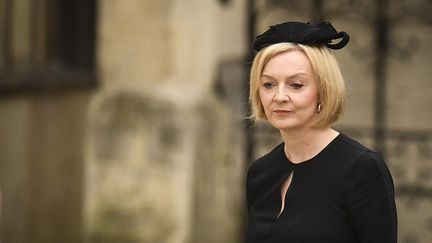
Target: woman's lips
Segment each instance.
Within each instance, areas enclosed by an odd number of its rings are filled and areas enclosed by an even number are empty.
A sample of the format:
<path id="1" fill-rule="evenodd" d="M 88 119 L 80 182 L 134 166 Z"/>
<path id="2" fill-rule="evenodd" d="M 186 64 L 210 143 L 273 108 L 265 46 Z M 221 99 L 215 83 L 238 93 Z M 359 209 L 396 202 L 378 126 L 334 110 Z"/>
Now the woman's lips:
<path id="1" fill-rule="evenodd" d="M 292 111 L 286 110 L 274 110 L 273 112 L 278 115 L 288 115 L 292 113 Z"/>

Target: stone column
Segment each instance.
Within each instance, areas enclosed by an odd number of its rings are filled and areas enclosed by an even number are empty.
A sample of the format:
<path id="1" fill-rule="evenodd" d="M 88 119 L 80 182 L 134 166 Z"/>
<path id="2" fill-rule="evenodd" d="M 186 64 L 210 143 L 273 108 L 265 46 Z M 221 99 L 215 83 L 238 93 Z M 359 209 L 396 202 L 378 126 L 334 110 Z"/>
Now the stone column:
<path id="1" fill-rule="evenodd" d="M 216 94 L 214 88 L 221 59 L 238 58 L 242 51 L 239 29 L 225 28 L 230 19 L 242 18 L 234 11 L 241 8 L 241 2 L 235 4 L 231 10 L 222 8 L 217 1 L 195 1 L 189 0 L 153 1 L 131 0 L 127 1 L 103 0 L 100 4 L 98 58 L 101 81 L 101 88 L 94 98 L 90 109 L 86 157 L 85 208 L 84 214 L 86 237 L 86 242 L 165 242 L 169 243 L 198 242 L 236 242 L 241 214 L 238 210 L 242 195 L 238 188 L 242 188 L 240 157 L 241 151 L 236 121 L 240 115 L 234 113 L 231 104 Z M 231 34 L 225 38 L 217 33 Z M 242 79 L 234 79 L 233 82 L 242 83 Z M 231 26 L 239 26 L 238 22 Z"/>

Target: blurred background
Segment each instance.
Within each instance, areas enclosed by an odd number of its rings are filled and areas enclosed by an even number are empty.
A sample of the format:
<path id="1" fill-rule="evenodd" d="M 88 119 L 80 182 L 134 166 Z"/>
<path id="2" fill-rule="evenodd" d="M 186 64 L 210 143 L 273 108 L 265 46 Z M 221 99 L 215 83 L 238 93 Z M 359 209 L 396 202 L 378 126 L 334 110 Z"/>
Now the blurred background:
<path id="1" fill-rule="evenodd" d="M 281 141 L 277 131 L 264 124 L 253 126 L 245 119 L 247 113 L 248 71 L 254 53 L 251 47 L 252 39 L 271 25 L 288 20 L 311 21 L 330 20 L 338 31 L 347 31 L 353 39 L 344 50 L 335 51 L 347 82 L 348 102 L 347 112 L 336 128 L 384 154 L 394 178 L 399 216 L 399 243 L 432 243 L 432 67 L 432 2 L 428 0 L 186 0 L 0 0 L 0 223 L 2 243 L 139 243 L 241 243 L 245 226 L 244 176 L 249 163 Z"/>

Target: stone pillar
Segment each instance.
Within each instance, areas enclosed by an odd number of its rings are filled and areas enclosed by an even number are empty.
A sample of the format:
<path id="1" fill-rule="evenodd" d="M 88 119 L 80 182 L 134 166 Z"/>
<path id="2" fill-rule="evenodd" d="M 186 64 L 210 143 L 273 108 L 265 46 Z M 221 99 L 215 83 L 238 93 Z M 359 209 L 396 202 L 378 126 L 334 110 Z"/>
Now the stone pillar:
<path id="1" fill-rule="evenodd" d="M 240 19 L 241 1 L 233 5 L 231 11 L 220 6 L 217 1 L 172 0 L 168 1 L 132 0 L 127 1 L 101 0 L 100 5 L 98 59 L 102 87 L 93 99 L 90 111 L 86 156 L 85 209 L 84 213 L 86 242 L 150 242 L 182 243 L 191 242 L 237 242 L 241 214 L 239 206 L 243 184 L 240 162 L 241 149 L 238 132 L 235 128 L 239 114 L 235 114 L 231 106 L 216 95 L 214 88 L 221 59 L 239 58 L 242 52 L 240 30 L 225 28 L 231 20 Z M 245 80 L 238 79 L 232 81 L 240 83 Z M 218 33 L 228 34 L 226 38 Z M 231 24 L 239 26 L 241 22 Z"/>
<path id="2" fill-rule="evenodd" d="M 87 172 L 87 232 L 89 242 L 185 242 L 189 228 L 192 168 L 194 149 L 194 142 L 193 115 L 181 109 L 174 104 L 153 97 L 131 92 L 116 92 L 110 95 L 105 96 L 91 113 L 88 161 Z"/>

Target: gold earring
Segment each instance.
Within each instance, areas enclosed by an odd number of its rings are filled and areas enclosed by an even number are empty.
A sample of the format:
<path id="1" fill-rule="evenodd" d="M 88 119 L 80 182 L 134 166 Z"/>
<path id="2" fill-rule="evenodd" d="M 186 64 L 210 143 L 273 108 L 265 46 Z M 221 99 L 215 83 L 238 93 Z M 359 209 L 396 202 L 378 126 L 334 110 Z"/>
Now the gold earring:
<path id="1" fill-rule="evenodd" d="M 322 108 L 321 102 L 319 105 L 318 103 L 317 111 L 318 113 L 321 112 Z"/>

